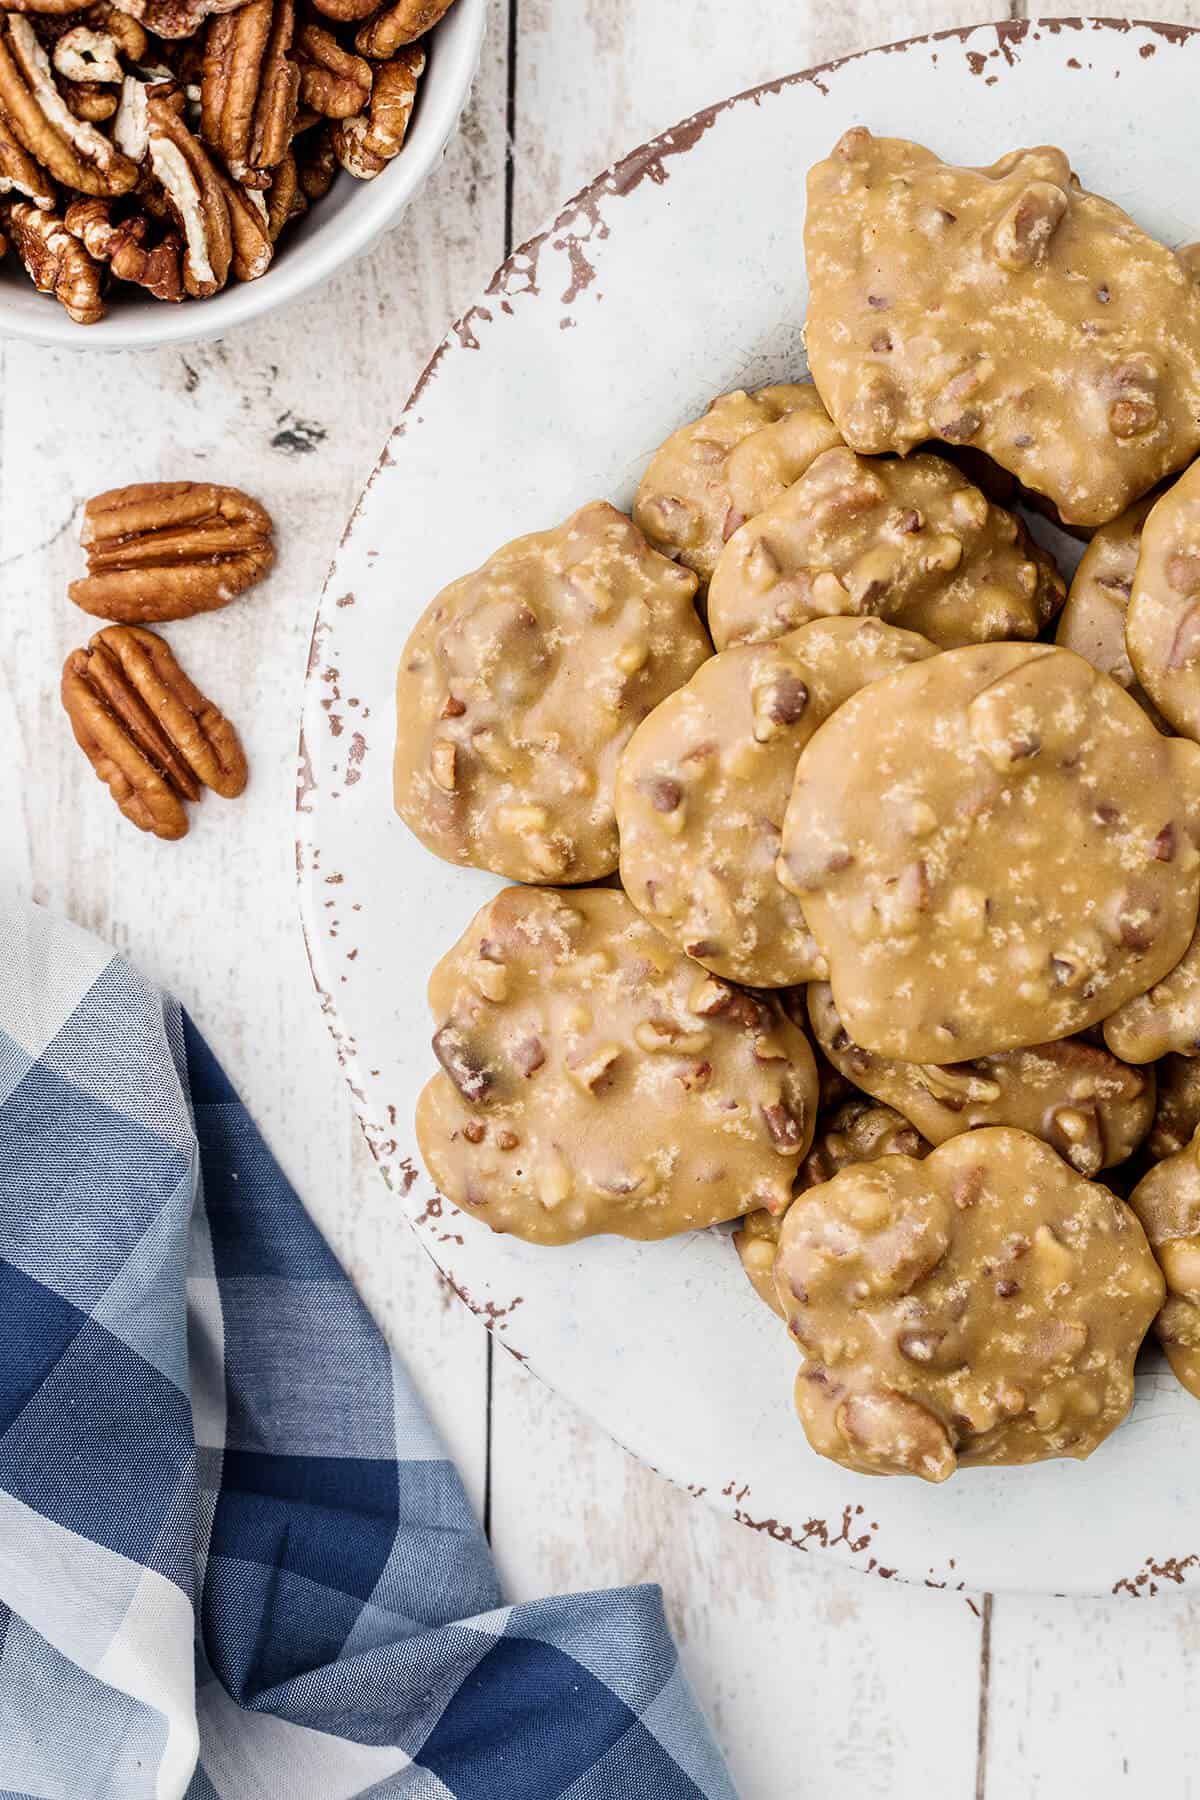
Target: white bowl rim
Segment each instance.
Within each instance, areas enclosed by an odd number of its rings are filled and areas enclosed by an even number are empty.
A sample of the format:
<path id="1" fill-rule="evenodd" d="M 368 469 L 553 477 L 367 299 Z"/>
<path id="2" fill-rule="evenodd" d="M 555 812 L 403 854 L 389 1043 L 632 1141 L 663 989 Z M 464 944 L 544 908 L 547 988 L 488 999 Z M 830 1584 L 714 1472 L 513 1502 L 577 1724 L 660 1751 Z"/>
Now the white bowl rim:
<path id="1" fill-rule="evenodd" d="M 41 297 L 37 312 L 9 310 L 5 286 L 0 284 L 0 341 L 19 341 L 80 351 L 110 351 L 173 347 L 224 337 L 231 329 L 286 306 L 321 285 L 395 223 L 437 165 L 461 117 L 478 71 L 489 0 L 458 0 L 435 30 L 438 46 L 404 152 L 376 180 L 360 185 L 352 206 L 330 215 L 300 254 L 284 256 L 257 281 L 232 283 L 212 298 L 173 305 L 131 298 L 92 326 L 80 326 L 49 296 Z"/>

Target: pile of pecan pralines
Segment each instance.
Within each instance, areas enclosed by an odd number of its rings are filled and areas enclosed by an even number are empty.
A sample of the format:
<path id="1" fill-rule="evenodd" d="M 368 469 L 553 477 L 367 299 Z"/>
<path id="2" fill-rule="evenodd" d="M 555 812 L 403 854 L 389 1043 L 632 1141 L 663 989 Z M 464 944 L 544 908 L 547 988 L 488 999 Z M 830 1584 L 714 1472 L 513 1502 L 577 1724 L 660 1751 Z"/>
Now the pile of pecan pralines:
<path id="1" fill-rule="evenodd" d="M 163 301 L 202 298 L 218 292 L 230 278 L 253 281 L 266 271 L 283 227 L 329 191 L 339 166 L 361 180 L 377 176 L 402 147 L 426 55 L 418 40 L 438 22 L 453 0 L 221 0 L 102 0 L 80 7 L 76 0 L 0 0 L 0 254 L 8 242 L 39 290 L 54 296 L 76 322 L 89 325 L 103 317 L 109 279 L 135 284 Z"/>

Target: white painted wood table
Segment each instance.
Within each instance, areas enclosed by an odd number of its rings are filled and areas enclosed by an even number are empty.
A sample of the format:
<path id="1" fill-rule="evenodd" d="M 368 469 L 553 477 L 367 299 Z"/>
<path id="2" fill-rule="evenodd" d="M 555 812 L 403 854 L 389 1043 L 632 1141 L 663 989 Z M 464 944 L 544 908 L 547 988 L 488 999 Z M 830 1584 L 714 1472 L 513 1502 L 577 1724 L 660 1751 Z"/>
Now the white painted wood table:
<path id="1" fill-rule="evenodd" d="M 447 1290 L 415 1241 L 383 1267 L 392 1204 L 360 1141 L 310 986 L 296 920 L 292 822 L 298 702 L 314 602 L 331 549 L 399 406 L 449 320 L 467 304 L 508 248 L 609 159 L 705 103 L 758 81 L 878 42 L 988 17 L 942 0 L 826 7 L 794 0 L 496 0 L 483 66 L 461 137 L 406 221 L 376 252 L 307 304 L 218 344 L 177 352 L 102 357 L 0 347 L 0 875 L 105 936 L 183 999 L 206 1031 L 288 1171 L 417 1378 L 489 1528 L 508 1595 L 659 1579 L 688 1669 L 746 1800 L 1116 1798 L 1153 1785 L 1168 1800 L 1200 1795 L 1200 1741 L 1189 1709 L 1200 1700 L 1200 1603 L 1184 1594 L 1092 1601 L 933 1592 L 878 1580 L 771 1542 L 717 1516 L 647 1471 L 501 1352 Z M 282 556 L 273 580 L 250 601 L 188 625 L 185 662 L 242 729 L 254 776 L 236 806 L 209 798 L 179 846 L 142 838 L 121 820 L 72 743 L 57 701 L 58 667 L 87 628 L 63 597 L 79 559 L 74 516 L 83 497 L 118 481 L 201 475 L 240 484 L 265 499 L 278 521 Z M 1200 23 L 1200 0 L 1161 0 L 1158 16 Z M 1069 120 L 1047 119 L 1046 138 L 1069 137 Z"/>

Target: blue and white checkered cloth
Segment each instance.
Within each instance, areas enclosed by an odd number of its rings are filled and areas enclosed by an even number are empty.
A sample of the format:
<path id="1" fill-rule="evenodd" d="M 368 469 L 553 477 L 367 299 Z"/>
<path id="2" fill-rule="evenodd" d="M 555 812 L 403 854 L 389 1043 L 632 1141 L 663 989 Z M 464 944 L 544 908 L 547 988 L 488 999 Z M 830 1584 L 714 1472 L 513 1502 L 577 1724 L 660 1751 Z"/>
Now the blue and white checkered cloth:
<path id="1" fill-rule="evenodd" d="M 411 1386 L 188 1018 L 93 938 L 34 909 L 0 901 L 0 1800 L 552 1800 L 730 1800 L 734 1792 L 685 1684 L 654 1587 L 503 1606 L 485 1540 Z"/>

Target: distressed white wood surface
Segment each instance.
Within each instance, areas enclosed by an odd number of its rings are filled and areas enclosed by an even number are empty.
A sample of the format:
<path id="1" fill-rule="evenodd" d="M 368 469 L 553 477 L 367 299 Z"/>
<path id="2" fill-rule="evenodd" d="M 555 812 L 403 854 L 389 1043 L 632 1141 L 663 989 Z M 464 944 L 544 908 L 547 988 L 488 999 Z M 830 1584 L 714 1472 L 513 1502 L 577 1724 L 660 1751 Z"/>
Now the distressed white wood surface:
<path id="1" fill-rule="evenodd" d="M 836 8 L 762 0 L 497 0 L 483 68 L 461 139 L 402 227 L 370 257 L 305 306 L 223 343 L 180 353 L 103 358 L 0 347 L 0 875 L 107 936 L 188 1004 L 417 1379 L 490 1527 L 510 1596 L 631 1580 L 661 1580 L 683 1655 L 746 1800 L 823 1800 L 1123 1796 L 1151 1783 L 1174 1800 L 1200 1794 L 1200 1744 L 1190 1723 L 1200 1684 L 1200 1603 L 1172 1595 L 1093 1601 L 971 1596 L 898 1587 L 775 1545 L 709 1512 L 644 1469 L 500 1351 L 448 1293 L 415 1242 L 403 1270 L 382 1272 L 378 1250 L 390 1202 L 358 1137 L 314 1002 L 296 926 L 291 821 L 297 710 L 314 600 L 330 550 L 398 407 L 449 319 L 466 305 L 506 249 L 607 160 L 698 106 L 757 81 L 874 43 L 988 16 L 936 0 Z M 60 661 L 88 632 L 62 593 L 79 560 L 73 517 L 84 496 L 116 481 L 194 474 L 238 482 L 262 497 L 278 519 L 282 556 L 269 585 L 228 612 L 169 629 L 187 667 L 239 724 L 253 767 L 252 787 L 235 805 L 209 798 L 180 846 L 144 840 L 119 818 L 71 742 L 56 701 Z M 713 253 L 736 263 L 736 220 L 713 220 Z M 1200 23 L 1200 1 L 1163 3 L 1158 16 Z"/>

